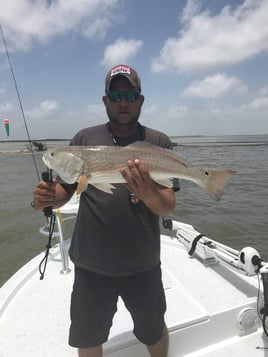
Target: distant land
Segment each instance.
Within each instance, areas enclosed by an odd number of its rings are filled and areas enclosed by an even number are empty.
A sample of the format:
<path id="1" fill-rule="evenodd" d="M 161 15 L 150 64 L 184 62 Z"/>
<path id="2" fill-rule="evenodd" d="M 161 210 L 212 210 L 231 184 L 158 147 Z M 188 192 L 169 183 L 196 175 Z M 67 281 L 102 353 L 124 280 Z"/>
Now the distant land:
<path id="1" fill-rule="evenodd" d="M 30 141 L 33 142 L 42 142 L 47 141 L 45 142 L 60 141 L 67 141 L 72 140 L 67 138 L 68 139 L 31 139 Z M 5 143 L 10 142 L 8 143 L 24 142 L 29 142 L 29 140 L 25 139 L 15 140 L 6 139 L 8 140 L 0 140 L 0 143 Z"/>
<path id="2" fill-rule="evenodd" d="M 13 139 L 0 140 L 0 143 L 5 143 L 10 142 L 8 143 L 25 142 L 30 142 L 28 141 L 35 142 L 47 142 L 64 141 L 68 141 L 72 140 L 70 138 L 60 139 L 52 138 L 54 139 L 49 138 L 51 139 L 30 139 L 32 140 L 23 139 L 11 140 Z M 188 135 L 182 136 L 178 135 L 176 136 L 170 136 L 170 138 L 180 138 L 178 137 L 186 138 L 190 138 L 207 137 L 204 135 Z"/>
<path id="3" fill-rule="evenodd" d="M 257 137 L 261 138 L 263 137 L 267 137 L 268 133 L 263 133 L 265 134 L 241 134 L 211 135 L 170 135 L 168 136 L 172 139 L 170 140 L 177 139 L 196 139 L 201 138 L 203 139 L 208 138 L 212 139 L 213 138 L 223 138 L 221 139 L 228 138 L 234 138 L 241 137 L 241 139 L 247 137 Z M 57 138 L 53 138 L 45 139 L 47 138 L 39 139 L 33 139 L 29 140 L 25 139 L 18 139 L 14 140 L 10 138 L 8 138 L 4 140 L 0 140 L 0 143 L 9 143 L 32 142 L 30 143 L 37 142 L 60 142 L 69 141 L 72 139 L 68 138 L 61 139 Z"/>

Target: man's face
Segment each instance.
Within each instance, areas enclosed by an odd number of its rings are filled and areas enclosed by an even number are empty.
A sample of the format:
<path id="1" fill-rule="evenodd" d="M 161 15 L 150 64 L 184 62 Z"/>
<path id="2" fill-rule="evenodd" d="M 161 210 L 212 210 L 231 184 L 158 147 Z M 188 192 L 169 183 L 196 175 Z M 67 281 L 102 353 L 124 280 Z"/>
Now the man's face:
<path id="1" fill-rule="evenodd" d="M 121 100 L 117 102 L 111 100 L 108 95 L 103 96 L 103 101 L 106 107 L 106 111 L 109 118 L 112 123 L 122 126 L 126 126 L 137 122 L 139 117 L 142 105 L 144 100 L 144 96 L 140 94 L 137 99 L 138 100 L 133 101 L 129 101 L 125 96 L 122 96 Z M 124 93 L 135 90 L 131 85 L 127 79 L 119 76 L 113 80 L 110 86 L 110 91 Z"/>

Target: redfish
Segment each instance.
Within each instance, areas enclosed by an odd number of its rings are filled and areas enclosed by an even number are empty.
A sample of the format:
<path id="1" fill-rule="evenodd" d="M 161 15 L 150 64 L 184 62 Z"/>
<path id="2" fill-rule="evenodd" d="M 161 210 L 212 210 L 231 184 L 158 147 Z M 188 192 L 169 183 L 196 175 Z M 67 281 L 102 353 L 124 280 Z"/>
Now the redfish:
<path id="1" fill-rule="evenodd" d="M 127 161 L 138 159 L 144 163 L 150 174 L 152 180 L 161 185 L 169 188 L 173 186 L 172 179 L 175 178 L 192 181 L 202 188 L 209 196 L 215 200 L 219 200 L 223 189 L 228 179 L 236 172 L 231 170 L 224 170 L 208 168 L 198 168 L 190 167 L 178 154 L 171 150 L 166 149 L 144 142 L 137 142 L 126 147 L 114 146 L 70 146 L 47 150 L 43 156 L 43 161 L 48 168 L 56 171 L 63 181 L 70 184 L 78 182 L 77 192 L 78 194 L 87 189 L 88 183 L 105 192 L 112 193 L 115 188 L 112 184 L 125 183 L 124 179 L 120 172 L 120 168 L 127 168 Z"/>

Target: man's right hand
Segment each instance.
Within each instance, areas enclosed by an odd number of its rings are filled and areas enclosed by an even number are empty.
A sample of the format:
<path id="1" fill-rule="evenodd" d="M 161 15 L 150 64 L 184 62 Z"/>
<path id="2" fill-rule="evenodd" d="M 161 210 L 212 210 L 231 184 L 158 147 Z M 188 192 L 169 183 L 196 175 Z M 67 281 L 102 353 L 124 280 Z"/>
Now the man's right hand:
<path id="1" fill-rule="evenodd" d="M 57 183 L 54 179 L 53 182 L 49 182 L 41 181 L 38 183 L 34 189 L 34 196 L 33 207 L 37 210 L 42 210 L 47 207 L 54 207 L 56 202 L 56 187 Z"/>

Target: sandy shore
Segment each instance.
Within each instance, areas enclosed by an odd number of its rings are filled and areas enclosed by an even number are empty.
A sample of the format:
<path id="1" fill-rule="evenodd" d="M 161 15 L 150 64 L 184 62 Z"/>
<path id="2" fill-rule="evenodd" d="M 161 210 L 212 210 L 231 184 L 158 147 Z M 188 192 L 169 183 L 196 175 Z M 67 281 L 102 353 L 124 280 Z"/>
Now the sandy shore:
<path id="1" fill-rule="evenodd" d="M 0 155 L 16 154 L 31 154 L 31 151 L 26 149 L 24 150 L 4 150 L 0 151 Z M 44 152 L 40 151 L 34 151 L 34 154 L 41 154 Z"/>

